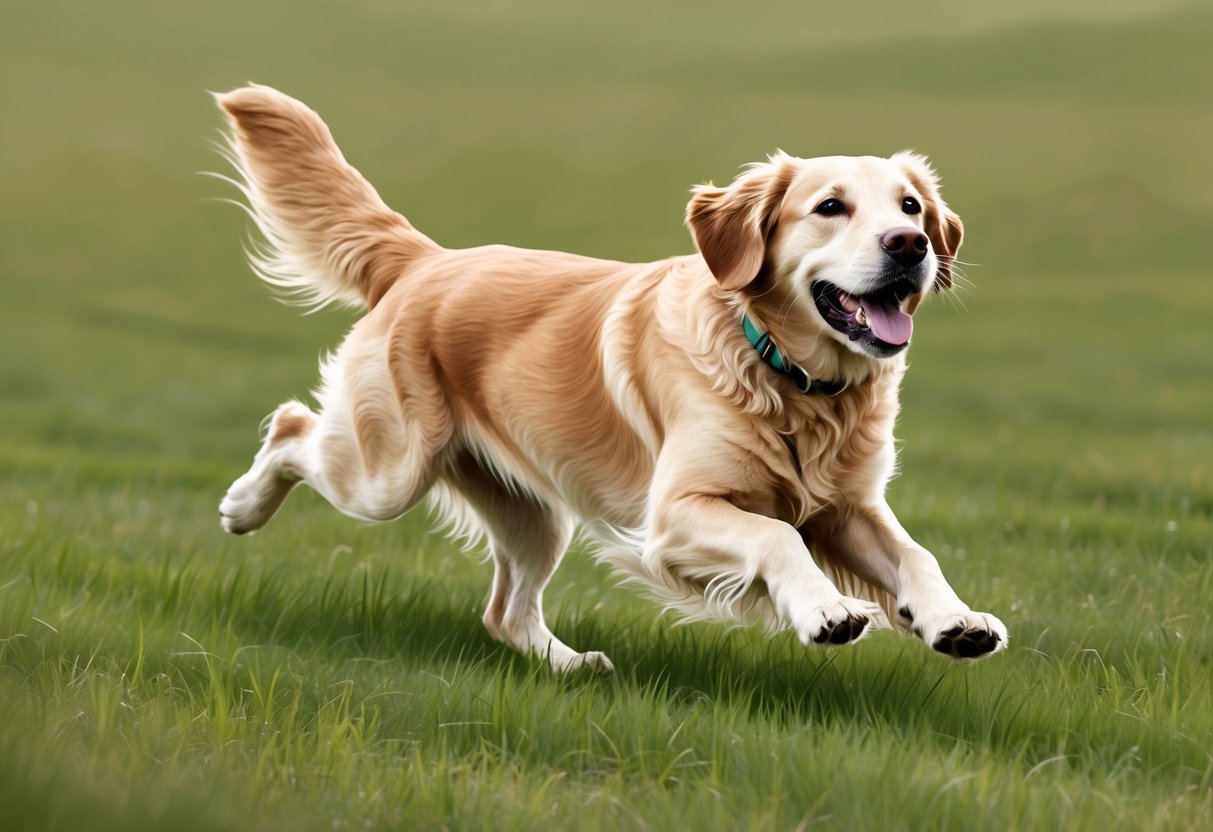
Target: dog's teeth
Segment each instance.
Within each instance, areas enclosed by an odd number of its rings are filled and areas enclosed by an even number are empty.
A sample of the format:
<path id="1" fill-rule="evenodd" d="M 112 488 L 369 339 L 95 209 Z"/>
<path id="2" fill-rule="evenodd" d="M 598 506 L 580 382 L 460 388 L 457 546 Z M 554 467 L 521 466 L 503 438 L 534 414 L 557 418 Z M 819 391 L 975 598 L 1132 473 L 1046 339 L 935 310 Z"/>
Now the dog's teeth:
<path id="1" fill-rule="evenodd" d="M 860 306 L 855 313 L 855 318 L 858 323 L 863 326 L 868 326 L 868 320 L 864 308 Z"/>

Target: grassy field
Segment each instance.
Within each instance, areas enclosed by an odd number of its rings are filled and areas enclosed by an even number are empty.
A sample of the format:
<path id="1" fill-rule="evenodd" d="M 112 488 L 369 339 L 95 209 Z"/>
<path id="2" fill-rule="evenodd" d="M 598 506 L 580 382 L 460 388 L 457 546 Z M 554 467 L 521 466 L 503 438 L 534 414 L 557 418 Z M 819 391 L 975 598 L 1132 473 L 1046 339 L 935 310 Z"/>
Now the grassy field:
<path id="1" fill-rule="evenodd" d="M 1206 6 L 1135 2 L 947 4 L 817 10 L 803 3 L 622 5 L 591 13 L 566 3 L 346 3 L 169 4 L 73 2 L 6 9 L 1 35 L 0 212 L 0 825 L 13 830 L 499 829 L 1199 829 L 1213 825 L 1213 384 L 1213 284 L 1205 255 L 1213 214 L 1213 64 L 1206 58 L 1213 18 Z M 921 312 L 899 428 L 903 469 L 890 498 L 910 532 L 937 554 L 960 594 L 1012 628 L 1011 650 L 978 667 L 955 667 L 889 631 L 837 653 L 803 649 L 791 635 L 675 623 L 575 551 L 548 590 L 549 621 L 575 648 L 606 650 L 619 670 L 610 678 L 560 678 L 488 639 L 478 620 L 492 570 L 435 535 L 420 513 L 383 527 L 356 523 L 301 492 L 261 536 L 232 540 L 218 529 L 216 502 L 254 453 L 260 417 L 315 382 L 315 358 L 352 320 L 339 312 L 304 318 L 274 302 L 241 261 L 245 222 L 218 183 L 193 173 L 220 166 L 205 142 L 221 122 L 204 92 L 253 80 L 278 85 L 322 111 L 351 159 L 418 226 L 447 246 L 502 242 L 642 260 L 690 250 L 680 219 L 689 187 L 780 147 L 799 155 L 924 150 L 937 161 L 949 201 L 967 221 L 970 288 Z"/>

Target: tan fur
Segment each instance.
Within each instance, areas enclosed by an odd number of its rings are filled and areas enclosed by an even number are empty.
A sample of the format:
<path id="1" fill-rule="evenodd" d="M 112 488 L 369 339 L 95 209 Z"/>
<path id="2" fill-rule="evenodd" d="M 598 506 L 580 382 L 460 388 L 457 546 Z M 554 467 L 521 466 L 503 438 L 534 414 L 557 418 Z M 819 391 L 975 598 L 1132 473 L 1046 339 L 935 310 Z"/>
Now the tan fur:
<path id="1" fill-rule="evenodd" d="M 925 198 L 924 207 L 925 213 L 924 230 L 930 239 L 932 247 L 939 261 L 936 275 L 936 288 L 944 289 L 952 287 L 952 268 L 963 238 L 964 228 L 960 217 L 950 210 L 940 197 L 936 177 L 926 158 L 908 151 L 893 156 L 893 161 L 899 163 L 915 187 Z"/>
<path id="2" fill-rule="evenodd" d="M 314 421 L 304 415 L 297 413 L 287 413 L 274 422 L 273 431 L 267 438 L 268 443 L 274 444 L 294 438 L 305 436 L 314 426 Z"/>
<path id="3" fill-rule="evenodd" d="M 226 529 L 241 532 L 264 526 L 294 482 L 307 482 L 345 513 L 377 521 L 399 516 L 428 494 L 460 534 L 486 534 L 497 571 L 485 619 L 490 632 L 524 650 L 544 653 L 558 669 L 610 664 L 602 654 L 578 653 L 560 642 L 543 624 L 541 593 L 579 521 L 602 543 L 602 555 L 684 613 L 736 619 L 756 610 L 774 627 L 791 626 L 805 642 L 856 640 L 875 612 L 871 604 L 842 595 L 810 557 L 805 541 L 840 584 L 887 609 L 912 608 L 923 637 L 934 644 L 959 621 L 964 635 L 993 635 L 996 650 L 1006 643 L 1005 628 L 991 616 L 971 612 L 951 592 L 930 555 L 906 537 L 883 501 L 895 465 L 892 432 L 905 357 L 873 358 L 829 328 L 808 297 L 813 279 L 823 274 L 844 288 L 883 262 L 875 240 L 890 222 L 908 222 L 895 206 L 908 193 L 924 201 L 923 226 L 941 258 L 924 263 L 941 282 L 960 242 L 960 223 L 939 198 L 935 176 L 920 157 L 802 160 L 781 153 L 744 173 L 730 187 L 697 187 L 686 216 L 700 253 L 640 265 L 500 246 L 444 250 L 392 211 L 342 157 L 323 122 L 304 105 L 268 87 L 248 87 L 217 97 L 234 124 L 231 156 L 253 215 L 268 244 L 254 263 L 264 277 L 315 302 L 360 302 L 369 310 L 322 369 L 318 414 L 290 402 L 274 414 L 268 441 L 249 472 L 234 483 L 221 508 Z M 741 313 L 749 313 L 813 375 L 848 382 L 839 396 L 804 395 L 762 361 L 741 332 Z M 822 194 L 842 188 L 858 207 L 846 223 L 823 223 L 813 211 Z"/>

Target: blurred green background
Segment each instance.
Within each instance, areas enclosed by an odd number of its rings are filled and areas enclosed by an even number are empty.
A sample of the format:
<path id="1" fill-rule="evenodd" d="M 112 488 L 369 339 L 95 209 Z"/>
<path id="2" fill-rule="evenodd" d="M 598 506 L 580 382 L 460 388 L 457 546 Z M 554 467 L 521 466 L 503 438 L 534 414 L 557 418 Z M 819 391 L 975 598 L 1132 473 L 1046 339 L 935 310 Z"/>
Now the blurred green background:
<path id="1" fill-rule="evenodd" d="M 1209 296 L 1191 293 L 1172 274 L 1207 275 L 1203 242 L 1212 220 L 1210 7 L 1152 2 L 838 4 L 770 3 L 575 4 L 406 2 L 228 4 L 82 3 L 22 4 L 5 12 L 1 238 L 4 444 L 92 454 L 221 456 L 243 426 L 314 380 L 307 356 L 338 338 L 347 321 L 330 315 L 304 320 L 273 302 L 241 262 L 242 215 L 207 198 L 231 194 L 195 172 L 223 168 L 205 142 L 222 122 L 203 90 L 230 88 L 249 80 L 272 84 L 308 102 L 328 120 L 346 153 L 392 205 L 449 247 L 495 242 L 573 250 L 620 259 L 653 259 L 690 249 L 681 215 L 691 183 L 729 180 L 740 165 L 781 147 L 797 155 L 889 153 L 911 146 L 935 159 L 950 203 L 966 218 L 972 294 L 963 293 L 965 350 L 926 369 L 1016 352 L 1013 408 L 1032 407 L 1033 391 L 1064 374 L 1078 403 L 1137 370 L 1134 362 L 1098 350 L 1074 329 L 1092 327 L 1102 348 L 1162 350 L 1147 376 L 1126 378 L 1125 407 L 1149 423 L 1159 396 L 1189 399 L 1206 365 L 1209 327 L 1190 314 Z M 1017 316 L 1006 314 L 1005 296 L 1031 300 Z M 930 325 L 921 327 L 915 346 L 933 339 Z M 1117 406 L 1099 418 L 1124 419 Z"/>
<path id="2" fill-rule="evenodd" d="M 289 816 L 310 829 L 411 822 L 422 828 L 550 826 L 780 828 L 822 817 L 902 828 L 1099 828 L 1193 828 L 1208 820 L 1213 792 L 1210 593 L 1213 589 L 1213 273 L 1206 258 L 1213 221 L 1213 8 L 1208 3 L 1032 0 L 1018 3 L 426 2 L 67 2 L 9 5 L 0 30 L 0 698 L 0 808 L 22 828 L 273 827 Z M 578 554 L 561 569 L 547 597 L 555 630 L 579 648 L 605 648 L 622 671 L 607 687 L 565 687 L 488 641 L 477 619 L 489 572 L 426 531 L 423 516 L 375 528 L 340 517 L 309 493 L 294 496 L 273 526 L 251 541 L 224 538 L 214 518 L 219 497 L 255 451 L 259 419 L 316 382 L 315 357 L 337 343 L 353 316 L 332 311 L 307 318 L 273 300 L 242 260 L 248 224 L 222 183 L 196 173 L 224 169 L 209 144 L 222 122 L 207 94 L 253 80 L 279 87 L 320 111 L 349 159 L 418 227 L 447 247 L 496 242 L 644 261 L 691 250 L 681 216 L 692 183 L 723 180 L 779 147 L 799 156 L 923 151 L 935 161 L 948 202 L 965 218 L 968 284 L 919 313 L 899 428 L 904 474 L 892 484 L 891 503 L 972 604 L 998 613 L 1013 631 L 1012 649 L 992 663 L 954 674 L 918 645 L 881 633 L 835 661 L 751 631 L 678 630 Z M 353 678 L 348 709 L 334 714 L 330 688 Z M 280 649 L 267 664 L 247 665 L 252 644 Z M 415 691 L 408 707 L 378 696 L 386 689 Z M 804 729 L 831 754 L 814 758 Z"/>

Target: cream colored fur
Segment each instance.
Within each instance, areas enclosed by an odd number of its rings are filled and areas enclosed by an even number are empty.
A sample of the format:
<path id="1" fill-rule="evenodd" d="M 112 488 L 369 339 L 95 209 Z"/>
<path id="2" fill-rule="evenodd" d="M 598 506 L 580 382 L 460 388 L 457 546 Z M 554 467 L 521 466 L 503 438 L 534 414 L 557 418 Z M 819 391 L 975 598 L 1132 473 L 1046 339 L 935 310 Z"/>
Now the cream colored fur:
<path id="1" fill-rule="evenodd" d="M 1007 631 L 994 616 L 972 612 L 948 586 L 934 558 L 903 531 L 883 498 L 896 464 L 892 433 L 905 356 L 874 357 L 830 327 L 815 307 L 809 289 L 819 279 L 860 294 L 877 276 L 883 263 L 878 238 L 891 224 L 915 222 L 930 238 L 923 289 L 904 303 L 911 312 L 935 284 L 946 284 L 961 234 L 960 222 L 939 197 L 935 175 L 921 157 L 800 159 L 782 154 L 749 169 L 727 188 L 697 187 L 687 215 L 700 252 L 637 265 L 498 245 L 455 251 L 439 246 L 386 206 L 362 176 L 346 163 L 322 120 L 306 106 L 269 87 L 251 86 L 216 97 L 234 126 L 229 153 L 250 212 L 265 241 L 252 260 L 262 278 L 313 303 L 352 302 L 369 310 L 322 368 L 317 411 L 292 401 L 275 410 L 253 467 L 233 484 L 219 507 L 226 530 L 245 533 L 264 526 L 296 483 L 305 482 L 346 514 L 379 522 L 400 516 L 427 495 L 459 534 L 486 538 L 496 569 L 484 622 L 492 634 L 522 650 L 545 655 L 558 670 L 611 665 L 602 653 L 579 653 L 561 642 L 544 624 L 541 594 L 579 523 L 601 544 L 602 555 L 683 614 L 737 621 L 757 613 L 774 628 L 791 627 L 805 644 L 854 642 L 884 615 L 953 657 L 970 657 L 952 646 L 967 641 L 985 654 L 1006 647 Z M 741 331 L 745 311 L 812 375 L 849 384 L 840 395 L 804 394 L 760 359 Z M 843 196 L 853 210 L 843 219 L 814 213 L 824 195 Z M 922 201 L 923 213 L 908 218 L 898 207 L 907 194 Z"/>

